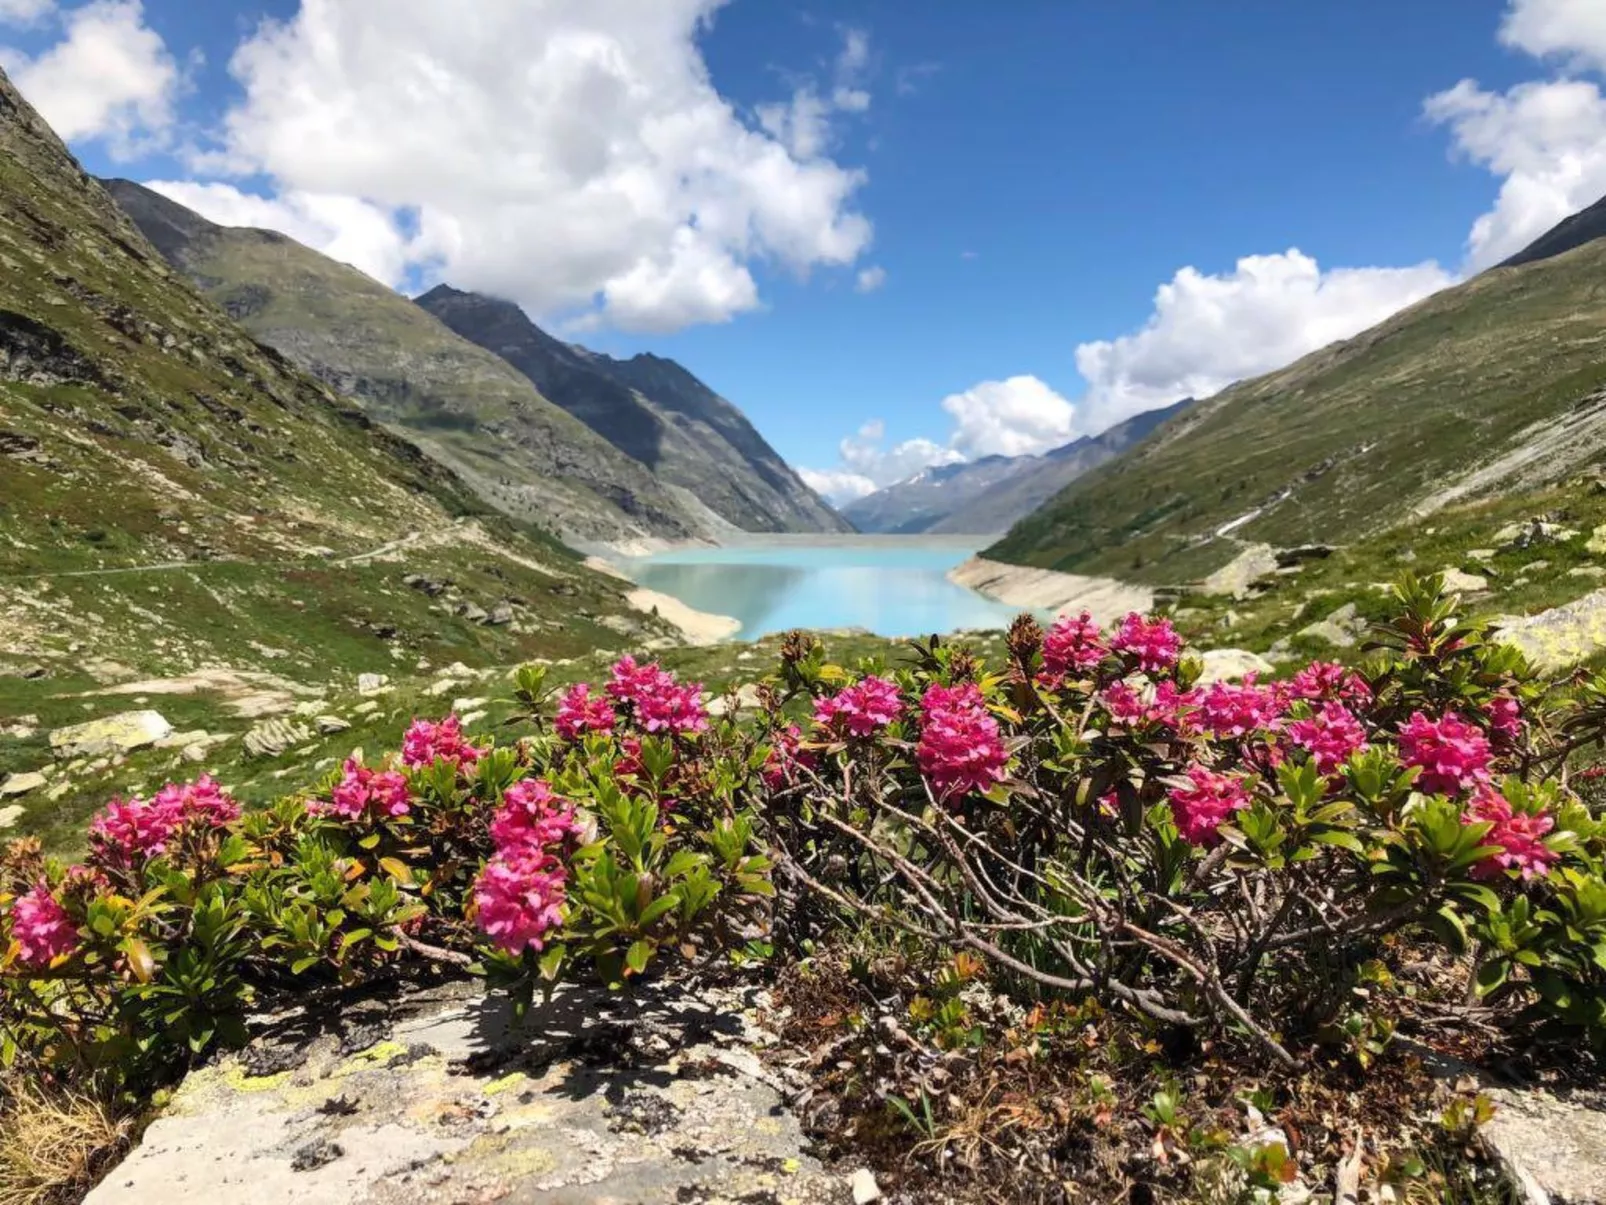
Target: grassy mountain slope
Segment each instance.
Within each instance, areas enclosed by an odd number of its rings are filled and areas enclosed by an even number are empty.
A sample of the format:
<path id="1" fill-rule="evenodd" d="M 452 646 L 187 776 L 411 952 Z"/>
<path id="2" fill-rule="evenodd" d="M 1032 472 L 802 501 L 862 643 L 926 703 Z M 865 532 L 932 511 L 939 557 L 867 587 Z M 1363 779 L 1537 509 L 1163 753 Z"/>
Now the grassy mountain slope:
<path id="1" fill-rule="evenodd" d="M 1452 503 L 1546 487 L 1592 461 L 1606 443 L 1606 413 L 1595 396 L 1606 380 L 1606 242 L 1594 241 L 1552 257 L 1488 272 L 1427 299 L 1354 338 L 1321 350 L 1278 372 L 1236 385 L 1193 408 L 1135 449 L 1078 479 L 1015 528 L 985 555 L 1003 561 L 1159 583 L 1196 580 L 1234 557 L 1242 540 L 1285 546 L 1315 541 L 1349 543 Z"/>
<path id="2" fill-rule="evenodd" d="M 644 354 L 623 362 L 556 339 L 535 325 L 516 304 L 442 286 L 418 298 L 417 303 L 458 334 L 501 357 L 526 376 L 542 393 L 622 451 L 651 469 L 660 481 L 689 492 L 731 525 L 748 531 L 833 532 L 849 530 L 848 525 L 802 482 L 737 408 L 675 362 Z"/>
<path id="3" fill-rule="evenodd" d="M 456 659 L 488 664 L 540 653 L 557 656 L 619 639 L 606 623 L 634 622 L 616 581 L 583 568 L 566 548 L 489 510 L 454 474 L 253 339 L 170 268 L 0 73 L 0 673 L 35 662 L 46 675 L 89 671 L 104 679 L 214 665 L 270 669 L 302 680 Z M 426 573 L 434 594 L 404 579 Z"/>
<path id="4" fill-rule="evenodd" d="M 271 231 L 219 227 L 170 200 L 129 181 L 110 180 L 105 187 L 164 255 L 254 336 L 343 394 L 359 399 L 367 410 L 455 470 L 497 508 L 578 541 L 626 540 L 646 536 L 681 538 L 700 533 L 704 525 L 700 508 L 673 497 L 646 470 L 546 399 L 504 361 L 458 336 L 408 300 L 368 276 Z"/>

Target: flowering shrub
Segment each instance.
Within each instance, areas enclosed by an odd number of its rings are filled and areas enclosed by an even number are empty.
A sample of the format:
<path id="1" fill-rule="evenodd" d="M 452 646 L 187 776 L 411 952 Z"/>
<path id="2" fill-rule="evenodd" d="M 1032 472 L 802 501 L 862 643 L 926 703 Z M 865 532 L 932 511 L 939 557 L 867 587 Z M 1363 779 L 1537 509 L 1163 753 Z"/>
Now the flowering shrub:
<path id="1" fill-rule="evenodd" d="M 217 1042 L 239 1042 L 248 1010 L 277 993 L 358 983 L 408 958 L 477 966 L 526 1001 L 540 983 L 593 972 L 614 985 L 644 973 L 662 949 L 716 951 L 750 929 L 769 890 L 768 865 L 737 798 L 761 787 L 763 755 L 746 736 L 713 743 L 699 688 L 626 658 L 607 689 L 621 709 L 580 687 L 560 701 L 555 733 L 538 730 L 511 747 L 472 743 L 455 716 L 413 722 L 396 754 L 369 765 L 354 757 L 311 792 L 247 815 L 212 779 L 169 785 L 149 800 L 113 800 L 91 823 L 85 861 L 67 868 L 43 858 L 36 842 L 15 841 L 0 861 L 0 1056 L 136 1086 L 153 1083 Z M 529 667 L 518 674 L 521 698 L 543 699 L 542 671 Z"/>
<path id="2" fill-rule="evenodd" d="M 1206 683 L 1166 619 L 1131 615 L 1106 634 L 1086 615 L 1012 627 L 1007 664 L 991 671 L 967 651 L 932 639 L 906 668 L 830 666 L 819 643 L 800 633 L 785 639 L 779 675 L 760 687 L 761 715 L 746 723 L 710 716 L 700 687 L 626 656 L 600 685 L 572 685 L 553 700 L 537 667 L 517 673 L 529 727 L 514 744 L 470 741 L 456 717 L 416 720 L 395 753 L 370 762 L 356 755 L 308 792 L 248 814 L 213 780 L 169 785 L 149 799 L 114 800 L 91 822 L 83 863 L 62 867 L 22 840 L 0 857 L 0 1056 L 145 1085 L 217 1043 L 240 1040 L 248 1012 L 279 994 L 351 986 L 419 958 L 479 971 L 525 1006 L 537 991 L 579 974 L 623 987 L 659 965 L 807 944 L 841 925 L 890 927 L 1026 996 L 1091 997 L 1163 1026 L 1236 1032 L 1285 1065 L 1297 1062 L 1295 1038 L 1333 1031 L 1382 948 L 1397 938 L 1438 943 L 1461 960 L 1474 991 L 1512 1015 L 1606 1039 L 1606 832 L 1571 787 L 1574 755 L 1606 734 L 1606 677 L 1541 690 L 1516 653 L 1460 622 L 1434 585 L 1406 581 L 1398 591 L 1400 614 L 1364 667 L 1313 662 L 1281 682 Z"/>
<path id="3" fill-rule="evenodd" d="M 979 954 L 1028 993 L 1092 994 L 1169 1026 L 1226 1028 L 1247 1036 L 1275 1061 L 1295 1063 L 1286 1035 L 1319 1033 L 1351 1006 L 1357 978 L 1392 935 L 1414 935 L 1449 947 L 1490 1002 L 1530 1006 L 1536 1019 L 1582 1026 L 1606 1040 L 1606 832 L 1566 786 L 1567 754 L 1606 733 L 1606 683 L 1543 697 L 1517 654 L 1457 620 L 1435 584 L 1406 580 L 1397 591 L 1402 615 L 1362 668 L 1315 662 L 1281 682 L 1198 683 L 1199 670 L 1165 619 L 1130 616 L 1106 634 L 1086 615 L 1062 618 L 1045 632 L 1024 617 L 1011 631 L 1006 671 L 989 677 L 962 651 L 932 643 L 917 669 L 898 675 L 898 700 L 877 675 L 847 685 L 809 649 L 794 647 L 789 682 L 815 694 L 817 762 L 778 784 L 768 812 L 790 909 L 892 925 L 936 946 Z M 839 700 L 854 698 L 870 684 L 883 734 L 872 744 L 844 739 Z M 918 706 L 919 723 L 908 731 L 890 720 Z"/>

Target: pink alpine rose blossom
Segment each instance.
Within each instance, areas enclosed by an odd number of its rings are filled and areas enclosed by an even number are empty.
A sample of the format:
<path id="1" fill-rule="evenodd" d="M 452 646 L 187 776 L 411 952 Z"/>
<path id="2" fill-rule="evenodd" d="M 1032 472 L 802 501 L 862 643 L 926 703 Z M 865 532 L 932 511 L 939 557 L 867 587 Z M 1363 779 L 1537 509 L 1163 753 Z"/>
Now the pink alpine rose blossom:
<path id="1" fill-rule="evenodd" d="M 1311 701 L 1338 700 L 1352 705 L 1370 702 L 1373 692 L 1365 681 L 1351 670 L 1337 662 L 1313 661 L 1290 678 L 1288 686 L 1293 698 Z"/>
<path id="2" fill-rule="evenodd" d="M 987 711 L 983 697 L 974 682 L 951 688 L 933 684 L 923 695 L 921 733 L 916 752 L 918 764 L 938 798 L 946 800 L 973 793 L 984 793 L 1004 778 L 1008 758 L 997 721 Z"/>
<path id="3" fill-rule="evenodd" d="M 1173 786 L 1168 795 L 1178 832 L 1185 841 L 1197 846 L 1210 847 L 1220 842 L 1219 828 L 1237 811 L 1248 807 L 1250 802 L 1244 783 L 1238 778 L 1214 772 L 1196 763 L 1187 770 L 1188 785 Z"/>
<path id="4" fill-rule="evenodd" d="M 1453 795 L 1489 781 L 1491 756 L 1489 741 L 1483 731 L 1452 712 L 1447 712 L 1436 722 L 1418 710 L 1400 730 L 1399 743 L 1401 761 L 1407 766 L 1422 767 L 1416 785 L 1423 792 Z"/>
<path id="5" fill-rule="evenodd" d="M 611 733 L 617 720 L 609 699 L 601 696 L 592 696 L 590 684 L 578 683 L 569 688 L 561 698 L 555 717 L 555 730 L 567 741 L 578 741 L 587 732 Z"/>
<path id="6" fill-rule="evenodd" d="M 1044 633 L 1042 649 L 1044 671 L 1048 676 L 1059 677 L 1095 669 L 1110 652 L 1101 638 L 1101 630 L 1085 610 L 1078 617 L 1062 616 Z"/>
<path id="7" fill-rule="evenodd" d="M 1240 738 L 1254 731 L 1271 728 L 1280 717 L 1283 710 L 1276 691 L 1257 686 L 1251 673 L 1241 684 L 1215 682 L 1204 691 L 1200 707 L 1201 724 L 1206 731 L 1219 739 Z"/>
<path id="8" fill-rule="evenodd" d="M 1491 786 L 1486 785 L 1479 788 L 1467 808 L 1463 818 L 1466 823 L 1489 822 L 1492 826 L 1481 843 L 1500 847 L 1498 852 L 1473 865 L 1469 873 L 1476 879 L 1497 879 L 1514 869 L 1524 881 L 1544 877 L 1560 855 L 1543 843 L 1543 839 L 1554 827 L 1554 818 L 1548 815 L 1516 812 L 1506 798 Z"/>
<path id="9" fill-rule="evenodd" d="M 700 683 L 678 685 L 671 676 L 668 681 L 660 684 L 655 690 L 637 701 L 637 714 L 643 728 L 649 733 L 666 732 L 679 735 L 688 735 L 706 731 L 709 726 L 708 715 L 702 703 L 702 687 Z"/>
<path id="10" fill-rule="evenodd" d="M 576 833 L 578 827 L 573 806 L 554 792 L 548 783 L 539 779 L 524 779 L 510 785 L 503 793 L 503 802 L 490 824 L 490 834 L 500 853 L 518 849 L 543 850 L 563 843 Z"/>
<path id="11" fill-rule="evenodd" d="M 1181 654 L 1181 639 L 1168 619 L 1160 618 L 1148 619 L 1134 611 L 1127 615 L 1111 642 L 1111 648 L 1116 652 L 1135 658 L 1139 668 L 1148 673 L 1162 672 L 1175 667 Z"/>
<path id="12" fill-rule="evenodd" d="M 179 823 L 195 821 L 207 827 L 218 828 L 239 820 L 242 810 L 238 802 L 228 795 L 210 775 L 203 775 L 190 784 L 167 783 L 152 799 L 151 806 L 166 810 L 176 817 Z"/>
<path id="13" fill-rule="evenodd" d="M 498 947 L 513 955 L 543 948 L 546 935 L 562 923 L 566 894 L 566 872 L 557 858 L 533 848 L 518 848 L 497 854 L 486 863 L 474 885 L 473 896 L 477 925 Z"/>
<path id="14" fill-rule="evenodd" d="M 23 965 L 35 969 L 47 968 L 56 958 L 72 953 L 77 946 L 77 927 L 44 881 L 40 881 L 35 887 L 15 900 L 11 910 L 12 936 L 19 946 L 18 958 Z"/>
<path id="15" fill-rule="evenodd" d="M 170 794 L 162 803 L 147 802 L 136 797 L 128 799 L 114 798 L 90 821 L 89 842 L 93 857 L 107 866 L 128 868 L 162 854 L 182 821 L 182 811 Z"/>
<path id="16" fill-rule="evenodd" d="M 1506 693 L 1501 693 L 1494 696 L 1485 707 L 1485 713 L 1491 731 L 1508 745 L 1520 736 L 1522 725 L 1521 705 L 1515 697 Z"/>
<path id="17" fill-rule="evenodd" d="M 816 723 L 831 730 L 838 736 L 867 737 L 898 719 L 902 713 L 903 706 L 896 684 L 877 676 L 869 676 L 835 695 L 816 700 L 814 716 Z"/>
<path id="18" fill-rule="evenodd" d="M 1368 743 L 1364 726 L 1342 703 L 1335 700 L 1326 702 L 1308 718 L 1292 722 L 1287 729 L 1287 737 L 1290 744 L 1309 753 L 1319 773 L 1330 776 L 1355 753 L 1367 750 Z"/>
<path id="19" fill-rule="evenodd" d="M 431 765 L 442 759 L 455 761 L 463 766 L 471 765 L 481 756 L 482 750 L 467 742 L 463 735 L 459 718 L 453 713 L 437 723 L 416 718 L 403 737 L 402 759 L 405 765 L 416 768 Z"/>
<path id="20" fill-rule="evenodd" d="M 395 770 L 377 770 L 366 767 L 354 759 L 347 759 L 343 764 L 341 781 L 332 788 L 329 803 L 315 802 L 309 805 L 309 810 L 317 814 L 335 816 L 348 821 L 355 821 L 371 815 L 392 818 L 407 815 L 411 809 L 409 784 L 405 775 Z"/>

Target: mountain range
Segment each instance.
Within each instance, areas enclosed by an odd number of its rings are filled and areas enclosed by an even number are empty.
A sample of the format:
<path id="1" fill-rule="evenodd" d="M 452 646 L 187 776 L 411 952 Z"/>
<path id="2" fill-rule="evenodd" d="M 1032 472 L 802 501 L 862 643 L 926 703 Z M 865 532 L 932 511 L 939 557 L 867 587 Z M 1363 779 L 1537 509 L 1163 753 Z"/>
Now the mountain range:
<path id="1" fill-rule="evenodd" d="M 1078 477 L 1123 452 L 1192 404 L 1191 398 L 1137 415 L 1094 436 L 1086 436 L 1041 454 L 1011 457 L 989 456 L 958 464 L 935 466 L 844 506 L 841 513 L 861 531 L 903 534 L 996 534 L 1004 532 Z"/>
<path id="2" fill-rule="evenodd" d="M 674 362 L 643 356 L 622 363 L 561 342 L 537 328 L 514 305 L 441 287 L 414 303 L 377 281 L 273 231 L 219 226 L 156 192 L 124 179 L 102 183 L 161 253 L 251 334 L 339 392 L 359 401 L 370 414 L 458 473 L 486 502 L 512 517 L 535 522 L 569 543 L 631 545 L 654 539 L 716 538 L 731 531 L 843 531 L 847 525 L 786 466 L 739 411 Z"/>

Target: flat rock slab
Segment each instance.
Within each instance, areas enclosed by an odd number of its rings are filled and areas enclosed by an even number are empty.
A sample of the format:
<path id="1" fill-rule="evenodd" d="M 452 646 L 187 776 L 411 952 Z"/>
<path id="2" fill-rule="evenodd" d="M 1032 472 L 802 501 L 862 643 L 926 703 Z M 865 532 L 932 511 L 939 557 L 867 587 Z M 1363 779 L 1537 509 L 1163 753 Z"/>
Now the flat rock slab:
<path id="1" fill-rule="evenodd" d="M 758 995 L 733 993 L 624 1002 L 576 989 L 534 1008 L 523 1027 L 513 1027 L 503 1002 L 467 985 L 452 985 L 394 1004 L 371 1002 L 325 1023 L 289 1018 L 280 1036 L 190 1074 L 134 1150 L 87 1198 L 88 1205 L 382 1205 L 498 1202 L 507 1205 L 594 1205 L 846 1203 L 853 1199 L 848 1177 L 828 1172 L 809 1155 L 797 1120 L 785 1108 L 779 1086 L 752 1052 L 765 1037 L 755 1024 Z"/>
<path id="2" fill-rule="evenodd" d="M 140 710 L 117 714 L 52 731 L 49 735 L 50 748 L 59 760 L 82 756 L 99 756 L 127 752 L 154 744 L 172 732 L 172 725 L 155 710 Z"/>
<path id="3" fill-rule="evenodd" d="M 1544 1090 L 1512 1090 L 1496 1088 L 1487 1090 L 1496 1107 L 1493 1119 L 1480 1131 L 1483 1139 L 1502 1162 L 1523 1193 L 1527 1205 L 1606 1205 L 1606 1113 L 1598 1103 L 1564 1100 Z"/>

